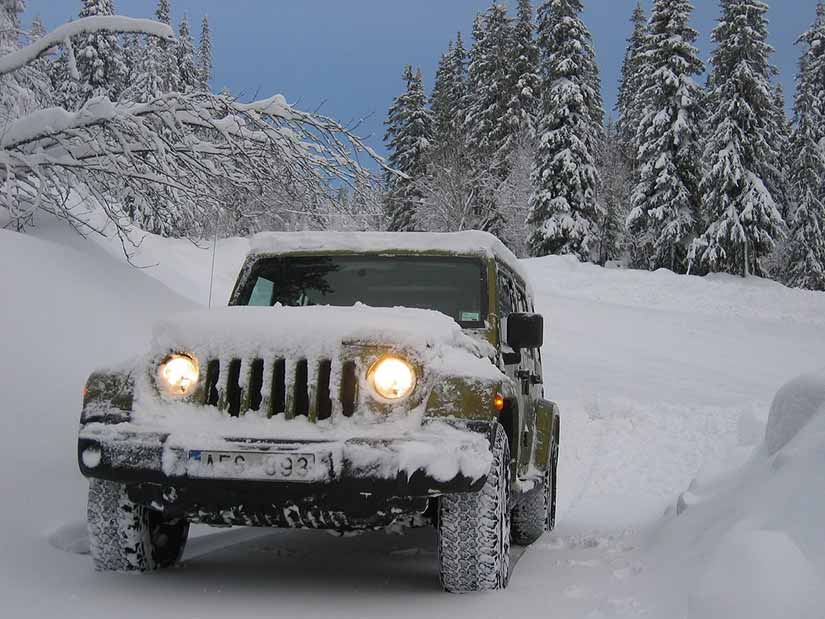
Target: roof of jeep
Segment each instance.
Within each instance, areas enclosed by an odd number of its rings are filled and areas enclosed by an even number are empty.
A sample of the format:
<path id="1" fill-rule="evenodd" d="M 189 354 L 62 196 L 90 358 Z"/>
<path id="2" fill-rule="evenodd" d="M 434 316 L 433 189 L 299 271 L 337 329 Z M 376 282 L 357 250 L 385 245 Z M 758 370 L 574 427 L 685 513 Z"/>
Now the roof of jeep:
<path id="1" fill-rule="evenodd" d="M 526 275 L 517 257 L 494 235 L 480 230 L 444 233 L 426 232 L 263 232 L 252 237 L 250 255 L 271 255 L 335 253 L 412 253 L 491 257 L 497 258 L 526 280 Z"/>

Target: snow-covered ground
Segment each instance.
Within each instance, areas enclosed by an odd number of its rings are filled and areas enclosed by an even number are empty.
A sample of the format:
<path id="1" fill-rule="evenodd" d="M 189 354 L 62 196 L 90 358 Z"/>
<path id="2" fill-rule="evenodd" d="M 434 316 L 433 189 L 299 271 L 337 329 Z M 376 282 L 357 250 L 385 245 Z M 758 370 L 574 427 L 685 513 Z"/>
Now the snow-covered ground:
<path id="1" fill-rule="evenodd" d="M 43 224 L 32 237 L 0 230 L 3 344 L 0 348 L 0 387 L 3 423 L 0 435 L 0 601 L 3 617 L 243 616 L 315 617 L 444 616 L 602 617 L 721 618 L 821 617 L 825 599 L 825 413 L 817 379 L 803 381 L 777 401 L 771 423 L 771 445 L 762 445 L 773 396 L 784 383 L 802 373 L 825 375 L 825 294 L 792 291 L 770 282 L 717 276 L 705 279 L 602 269 L 558 257 L 525 261 L 547 324 L 544 353 L 546 379 L 563 412 L 559 528 L 519 557 L 508 590 L 485 595 L 449 596 L 438 591 L 434 533 L 425 529 L 404 537 L 375 534 L 340 539 L 321 532 L 201 529 L 190 543 L 181 568 L 141 577 L 93 573 L 84 533 L 85 483 L 76 469 L 75 438 L 83 380 L 92 368 L 121 359 L 149 343 L 151 324 L 159 318 L 207 303 L 211 252 L 188 243 L 147 237 L 134 261 L 144 269 L 126 266 L 117 243 L 83 241 L 58 224 Z M 224 304 L 249 242 L 234 238 L 218 244 L 214 304 Z"/>

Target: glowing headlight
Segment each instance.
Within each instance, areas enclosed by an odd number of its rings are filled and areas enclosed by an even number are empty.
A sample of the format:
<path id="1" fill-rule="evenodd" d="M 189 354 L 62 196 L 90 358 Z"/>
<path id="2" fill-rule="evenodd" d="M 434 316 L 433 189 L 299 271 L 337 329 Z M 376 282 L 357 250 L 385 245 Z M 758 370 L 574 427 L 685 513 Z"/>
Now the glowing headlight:
<path id="1" fill-rule="evenodd" d="M 386 399 L 395 400 L 402 398 L 409 394 L 415 386 L 416 377 L 415 372 L 411 365 L 404 360 L 394 357 L 385 357 L 373 365 L 368 374 L 368 381 L 377 394 Z"/>
<path id="2" fill-rule="evenodd" d="M 197 384 L 199 376 L 199 367 L 196 359 L 185 354 L 170 354 L 160 365 L 158 371 L 158 383 L 168 394 L 178 396 L 186 396 L 192 393 Z"/>

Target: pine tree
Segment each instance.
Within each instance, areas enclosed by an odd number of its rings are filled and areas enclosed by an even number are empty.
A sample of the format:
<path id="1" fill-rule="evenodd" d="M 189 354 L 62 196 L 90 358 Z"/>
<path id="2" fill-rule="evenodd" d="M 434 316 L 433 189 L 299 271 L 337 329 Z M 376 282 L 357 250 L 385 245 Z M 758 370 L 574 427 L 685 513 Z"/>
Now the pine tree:
<path id="1" fill-rule="evenodd" d="M 28 66 L 25 71 L 20 71 L 0 76 L 0 133 L 5 124 L 29 113 L 36 107 L 35 94 L 30 87 L 34 76 Z M 25 8 L 24 0 L 0 0 L 0 56 L 16 51 L 20 46 L 22 30 L 20 18 Z"/>
<path id="2" fill-rule="evenodd" d="M 796 129 L 793 136 L 790 184 L 795 207 L 790 220 L 790 236 L 787 261 L 786 282 L 791 286 L 825 291 L 825 152 L 822 147 L 825 142 L 825 5 L 821 1 L 817 7 L 817 20 L 797 41 L 805 46 L 800 60 L 795 103 Z"/>
<path id="3" fill-rule="evenodd" d="M 208 17 L 204 16 L 202 21 L 199 50 L 197 61 L 197 65 L 199 77 L 199 88 L 204 91 L 210 91 L 210 83 L 212 76 L 213 61 L 210 31 Z"/>
<path id="4" fill-rule="evenodd" d="M 118 99 L 125 83 L 127 71 L 122 52 L 116 34 L 101 31 L 82 35 L 73 40 L 77 69 L 80 76 L 76 90 L 77 100 L 71 103 L 73 107 L 78 108 L 93 97 L 104 96 L 114 101 Z M 82 6 L 79 18 L 114 15 L 112 0 L 82 0 Z"/>
<path id="5" fill-rule="evenodd" d="M 694 43 L 699 34 L 688 24 L 693 8 L 689 0 L 655 0 L 644 48 L 646 72 L 637 82 L 640 90 L 637 106 L 642 115 L 636 138 L 640 168 L 631 201 L 632 210 L 627 220 L 627 228 L 639 237 L 641 244 L 634 258 L 634 267 L 650 269 L 667 268 L 675 272 L 686 272 L 689 246 L 699 231 L 700 215 L 699 183 L 701 176 L 700 157 L 703 93 L 693 78 L 705 70 Z"/>
<path id="6" fill-rule="evenodd" d="M 430 99 L 434 125 L 434 141 L 440 146 L 450 141 L 455 131 L 453 120 L 454 107 L 450 97 L 450 92 L 455 78 L 452 72 L 450 63 L 454 50 L 454 43 L 450 41 L 447 51 L 441 55 L 436 72 L 434 84 Z"/>
<path id="7" fill-rule="evenodd" d="M 502 179 L 506 177 L 507 169 L 506 162 L 510 131 L 505 121 L 510 98 L 509 77 L 513 32 L 512 24 L 503 5 L 493 4 L 487 11 L 477 17 L 474 26 L 474 44 L 471 50 L 469 63 L 465 129 L 468 147 L 475 161 L 489 161 Z"/>
<path id="8" fill-rule="evenodd" d="M 538 147 L 533 175 L 534 192 L 528 220 L 533 229 L 529 243 L 533 255 L 572 254 L 584 261 L 593 260 L 598 245 L 598 223 L 602 216 L 597 198 L 599 179 L 596 163 L 602 149 L 603 133 L 603 113 L 598 72 L 590 34 L 580 17 L 582 6 L 581 0 L 547 0 L 538 11 L 538 34 L 542 80 L 543 108 L 539 122 Z"/>
<path id="9" fill-rule="evenodd" d="M 637 130 L 641 123 L 641 112 L 637 103 L 641 89 L 641 81 L 645 74 L 645 58 L 644 51 L 646 43 L 647 29 L 647 20 L 641 2 L 638 2 L 631 17 L 633 27 L 631 36 L 627 41 L 627 48 L 622 68 L 616 110 L 619 116 L 617 128 L 628 163 L 635 169 L 637 160 L 637 151 L 635 139 L 637 134 Z"/>
<path id="10" fill-rule="evenodd" d="M 52 106 L 54 102 L 54 92 L 49 73 L 51 59 L 49 55 L 44 55 L 31 62 L 22 72 L 27 75 L 28 81 L 27 87 L 33 92 L 35 106 L 39 109 Z M 43 37 L 47 32 L 39 15 L 33 18 L 29 33 L 29 43 L 34 42 Z"/>
<path id="11" fill-rule="evenodd" d="M 432 138 L 433 125 L 431 112 L 427 107 L 427 102 L 420 70 L 414 71 L 411 66 L 406 66 L 403 75 L 406 90 L 392 102 L 385 124 L 387 128 L 385 139 L 390 152 L 389 159 L 390 166 L 405 176 L 387 174 L 387 203 L 386 208 L 389 221 L 389 229 L 395 231 L 412 230 L 415 225 L 416 213 L 421 197 L 415 182 L 426 174 L 426 161 Z"/>
<path id="12" fill-rule="evenodd" d="M 601 185 L 600 200 L 602 206 L 601 213 L 602 217 L 599 223 L 598 263 L 604 265 L 607 261 L 621 258 L 626 245 L 625 224 L 628 215 L 627 208 L 631 191 L 631 173 L 624 160 L 624 150 L 617 123 L 609 120 L 605 129 L 605 143 L 600 164 Z"/>
<path id="13" fill-rule="evenodd" d="M 712 55 L 709 131 L 705 154 L 709 170 L 701 184 L 705 214 L 709 226 L 705 233 L 693 243 L 690 253 L 691 266 L 744 275 L 765 275 L 763 261 L 774 250 L 776 241 L 783 235 L 784 222 L 770 187 L 771 172 L 769 168 L 781 155 L 773 150 L 776 143 L 773 87 L 771 81 L 777 70 L 768 61 L 773 50 L 767 42 L 766 5 L 759 0 L 722 0 L 722 18 L 712 34 L 717 46 Z"/>
<path id="14" fill-rule="evenodd" d="M 154 52 L 157 56 L 157 63 L 160 68 L 159 82 L 160 86 L 160 93 L 181 92 L 177 58 L 177 45 L 157 38 L 150 38 L 149 47 L 154 48 Z M 158 0 L 155 16 L 156 20 L 167 25 L 171 25 L 171 13 L 170 0 Z"/>
<path id="15" fill-rule="evenodd" d="M 787 222 L 790 212 L 790 201 L 788 197 L 788 185 L 791 172 L 788 163 L 788 154 L 790 149 L 792 126 L 786 114 L 786 105 L 783 87 L 780 83 L 776 83 L 771 109 L 771 127 L 768 133 L 770 144 L 770 151 L 775 154 L 775 158 L 766 163 L 766 184 L 775 200 L 781 216 Z"/>
<path id="16" fill-rule="evenodd" d="M 511 97 L 508 104 L 505 119 L 510 139 L 534 139 L 536 132 L 536 120 L 540 103 L 540 79 L 538 75 L 538 48 L 534 37 L 533 12 L 530 0 L 519 0 L 516 21 L 513 34 L 513 48 L 510 73 L 508 81 L 511 85 Z M 508 143 L 503 147 L 507 153 L 513 149 Z"/>
<path id="17" fill-rule="evenodd" d="M 179 82 L 179 87 L 182 92 L 190 92 L 198 89 L 200 82 L 198 71 L 195 65 L 194 48 L 186 15 L 184 15 L 179 26 L 179 34 L 176 47 L 176 53 Z"/>

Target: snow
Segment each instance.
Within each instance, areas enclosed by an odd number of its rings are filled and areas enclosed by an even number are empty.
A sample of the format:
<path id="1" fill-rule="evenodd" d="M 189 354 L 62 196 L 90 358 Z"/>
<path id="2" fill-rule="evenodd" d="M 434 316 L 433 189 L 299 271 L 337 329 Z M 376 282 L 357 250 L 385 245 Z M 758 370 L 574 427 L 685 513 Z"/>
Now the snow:
<path id="1" fill-rule="evenodd" d="M 169 41 L 175 41 L 174 33 L 169 26 L 152 20 L 132 18 L 121 16 L 97 16 L 78 19 L 62 25 L 25 47 L 0 57 L 0 75 L 16 70 L 47 52 L 50 49 L 83 34 L 101 31 L 107 31 L 129 33 L 145 33 Z"/>
<path id="2" fill-rule="evenodd" d="M 565 257 L 528 260 L 522 264 L 533 280 L 538 310 L 546 315 L 544 367 L 549 396 L 560 403 L 563 416 L 558 530 L 513 559 L 516 563 L 508 591 L 488 595 L 452 597 L 438 592 L 434 532 L 425 528 L 402 537 L 371 533 L 354 538 L 334 538 L 320 532 L 196 529 L 180 568 L 144 578 L 94 573 L 83 534 L 86 484 L 77 471 L 76 435 L 82 383 L 92 368 L 118 362 L 151 345 L 152 323 L 207 303 L 211 252 L 188 243 L 147 236 L 134 258 L 145 270 L 126 266 L 116 242 L 98 244 L 41 219 L 33 237 L 0 230 L 0 284 L 5 331 L 0 356 L 0 379 L 5 419 L 0 438 L 0 486 L 5 500 L 0 540 L 0 590 L 5 615 L 16 618 L 50 615 L 95 617 L 258 616 L 277 607 L 279 616 L 359 617 L 486 616 L 633 617 L 819 618 L 825 582 L 825 415 L 791 404 L 816 400 L 817 380 L 804 378 L 802 391 L 789 387 L 771 408 L 777 390 L 800 375 L 821 376 L 825 373 L 825 295 L 787 289 L 761 280 L 718 276 L 703 278 L 596 268 Z M 231 238 L 217 247 L 216 298 L 224 303 L 250 242 Z"/>
<path id="3" fill-rule="evenodd" d="M 333 232 L 261 233 L 252 238 L 252 253 L 275 253 L 280 254 L 322 251 L 349 252 L 432 252 L 497 258 L 524 277 L 524 270 L 519 260 L 494 235 L 480 231 L 466 231 L 452 233 L 418 232 L 390 233 L 380 232 Z"/>

